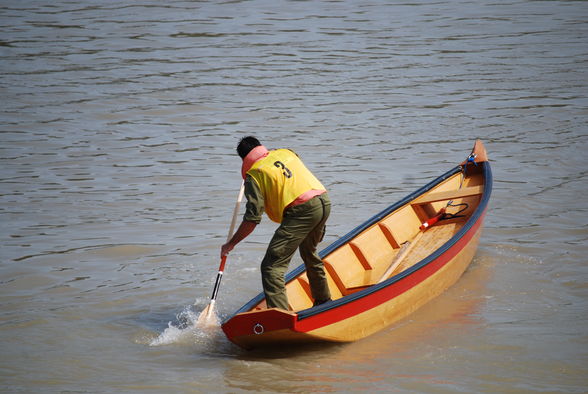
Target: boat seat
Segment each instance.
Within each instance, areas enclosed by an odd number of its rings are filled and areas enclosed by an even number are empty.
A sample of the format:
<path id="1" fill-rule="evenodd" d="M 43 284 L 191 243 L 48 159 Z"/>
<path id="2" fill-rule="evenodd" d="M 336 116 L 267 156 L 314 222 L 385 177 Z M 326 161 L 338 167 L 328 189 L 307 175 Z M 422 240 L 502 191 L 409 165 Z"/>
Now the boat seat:
<path id="1" fill-rule="evenodd" d="M 478 185 L 476 186 L 470 186 L 455 190 L 449 190 L 434 192 L 427 194 L 416 199 L 411 204 L 415 211 L 421 220 L 424 221 L 438 213 L 439 209 L 445 207 L 447 201 L 460 199 L 457 203 L 467 201 L 463 199 L 479 198 L 483 192 L 483 185 Z M 447 218 L 437 223 L 436 225 L 443 225 L 463 221 L 471 214 L 471 209 L 467 209 L 455 218 L 447 219 Z"/>
<path id="2" fill-rule="evenodd" d="M 412 205 L 422 205 L 440 201 L 444 201 L 473 196 L 479 195 L 483 193 L 483 188 L 482 184 L 477 186 L 471 186 L 459 189 L 460 190 L 453 190 L 433 193 L 425 195 L 416 199 L 412 203 Z"/>

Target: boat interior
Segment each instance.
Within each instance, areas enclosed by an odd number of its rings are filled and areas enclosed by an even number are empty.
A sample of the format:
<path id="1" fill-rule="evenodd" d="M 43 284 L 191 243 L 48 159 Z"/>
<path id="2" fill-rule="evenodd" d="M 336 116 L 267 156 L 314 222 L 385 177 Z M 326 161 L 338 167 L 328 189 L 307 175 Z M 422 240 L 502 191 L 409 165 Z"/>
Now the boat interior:
<path id="1" fill-rule="evenodd" d="M 463 172 L 459 172 L 397 209 L 362 231 L 350 240 L 327 255 L 323 259 L 333 301 L 385 280 L 404 271 L 428 256 L 440 247 L 459 231 L 478 205 L 482 197 L 484 181 L 481 167 L 470 164 L 464 179 Z M 304 271 L 286 284 L 287 294 L 291 310 L 296 312 L 313 306 L 309 282 Z M 422 224 L 439 213 L 445 207 L 446 213 L 445 217 L 425 230 L 421 230 Z M 264 299 L 250 310 L 266 309 L 266 304 Z"/>

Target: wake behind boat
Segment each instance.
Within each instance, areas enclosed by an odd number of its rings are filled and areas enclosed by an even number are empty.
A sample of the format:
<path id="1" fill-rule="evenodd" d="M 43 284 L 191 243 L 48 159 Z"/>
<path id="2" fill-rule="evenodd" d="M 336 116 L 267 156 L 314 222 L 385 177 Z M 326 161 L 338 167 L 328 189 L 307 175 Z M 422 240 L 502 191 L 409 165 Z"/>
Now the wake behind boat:
<path id="1" fill-rule="evenodd" d="M 440 294 L 456 282 L 471 262 L 477 248 L 492 188 L 492 174 L 486 151 L 481 141 L 476 141 L 473 151 L 465 161 L 408 196 L 363 223 L 321 252 L 333 301 L 314 307 L 304 265 L 298 267 L 286 276 L 286 287 L 290 310 L 267 308 L 263 292 L 249 301 L 222 324 L 222 328 L 228 339 L 245 349 L 283 343 L 330 342 L 350 342 L 366 337 L 400 320 Z"/>

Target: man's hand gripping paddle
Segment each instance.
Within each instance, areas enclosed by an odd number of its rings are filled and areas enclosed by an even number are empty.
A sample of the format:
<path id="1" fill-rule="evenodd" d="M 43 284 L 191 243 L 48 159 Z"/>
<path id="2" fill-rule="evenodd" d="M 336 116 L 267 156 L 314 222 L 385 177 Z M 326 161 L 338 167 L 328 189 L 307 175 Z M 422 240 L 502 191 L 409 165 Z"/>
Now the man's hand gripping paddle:
<path id="1" fill-rule="evenodd" d="M 215 303 L 222 277 L 227 257 L 228 256 L 222 256 L 216 280 L 209 305 L 201 312 L 197 322 L 197 326 L 216 326 L 219 324 L 215 309 Z M 227 242 L 231 239 L 236 223 L 240 205 L 244 194 L 244 183 L 242 183 L 234 210 L 232 219 L 227 238 Z"/>

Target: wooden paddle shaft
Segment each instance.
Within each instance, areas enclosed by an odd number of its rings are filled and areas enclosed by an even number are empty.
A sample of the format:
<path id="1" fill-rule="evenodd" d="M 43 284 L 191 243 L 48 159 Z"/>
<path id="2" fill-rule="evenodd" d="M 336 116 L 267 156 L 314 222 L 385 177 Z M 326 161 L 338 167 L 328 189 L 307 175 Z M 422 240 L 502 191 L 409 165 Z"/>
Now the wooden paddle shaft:
<path id="1" fill-rule="evenodd" d="M 234 229 L 236 225 L 238 212 L 239 212 L 240 205 L 244 195 L 244 182 L 242 182 L 237 201 L 236 202 L 234 209 L 232 220 L 230 225 L 228 234 L 227 238 L 227 242 L 230 240 L 233 234 Z"/>
<path id="2" fill-rule="evenodd" d="M 222 256 L 218 272 L 212 294 L 211 298 L 211 302 L 207 310 L 207 315 L 209 315 L 211 311 L 211 305 L 213 305 L 217 296 L 226 262 L 228 256 Z M 241 201 L 242 201 L 244 194 L 244 182 L 242 182 L 238 197 L 235 205 L 231 222 L 229 229 L 227 238 L 227 242 L 231 239 L 236 223 Z"/>
<path id="3" fill-rule="evenodd" d="M 377 283 L 379 283 L 387 279 L 396 269 L 408 254 L 414 247 L 415 245 L 420 239 L 424 233 L 423 231 L 419 231 L 415 237 L 410 241 L 405 242 L 400 249 L 397 254 L 390 266 L 382 276 Z"/>
<path id="4" fill-rule="evenodd" d="M 404 243 L 389 267 L 379 280 L 377 283 L 379 283 L 387 279 L 395 270 L 414 247 L 415 245 L 420 239 L 426 230 L 435 224 L 442 219 L 446 212 L 446 208 L 442 208 L 435 216 L 424 222 L 422 224 L 419 229 L 419 231 L 413 238 L 413 239 Z"/>

